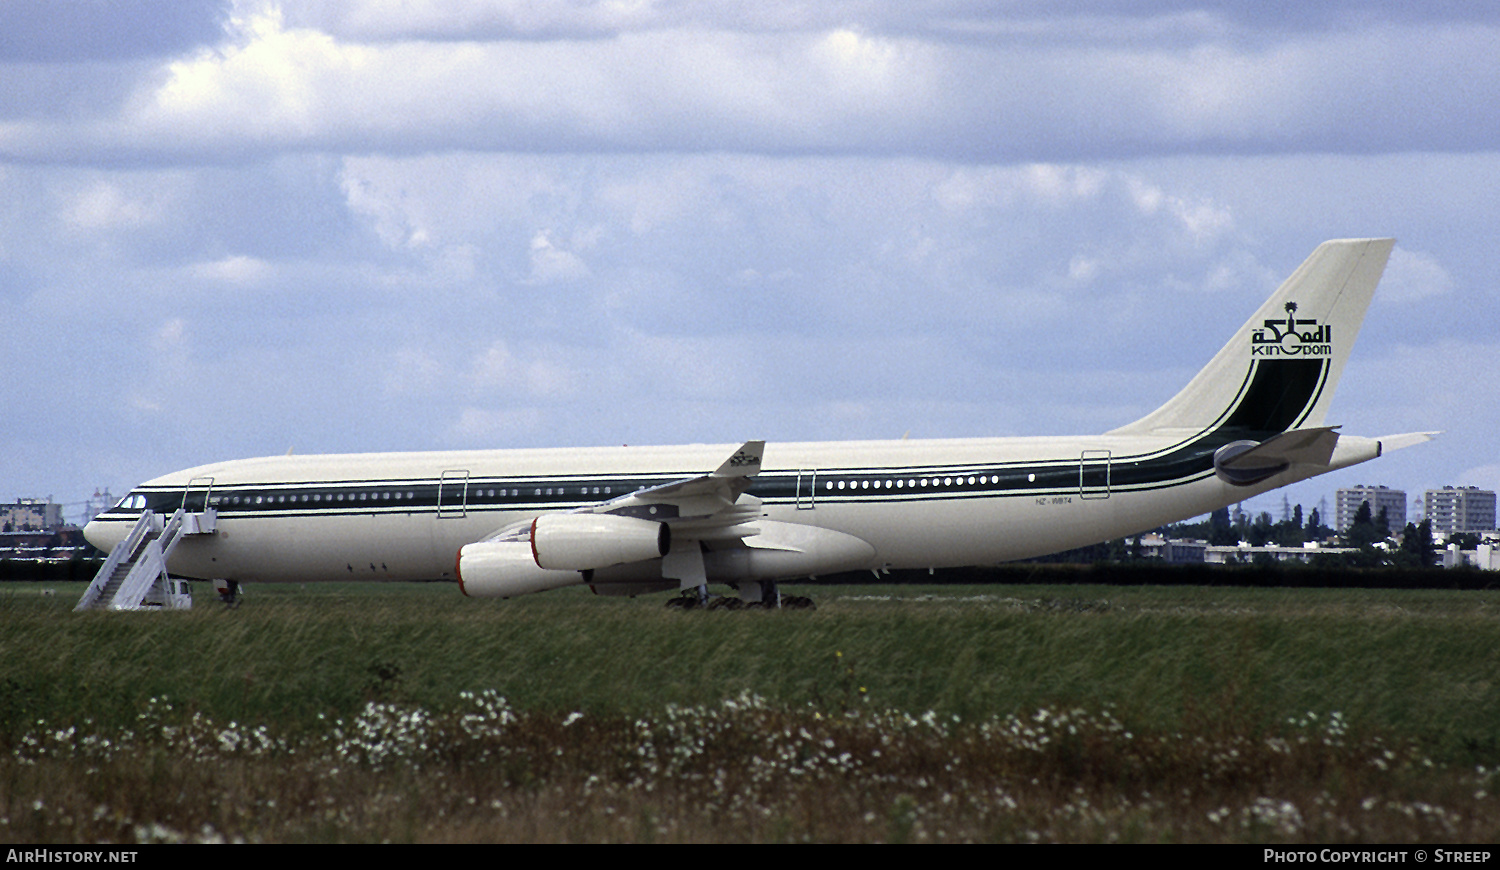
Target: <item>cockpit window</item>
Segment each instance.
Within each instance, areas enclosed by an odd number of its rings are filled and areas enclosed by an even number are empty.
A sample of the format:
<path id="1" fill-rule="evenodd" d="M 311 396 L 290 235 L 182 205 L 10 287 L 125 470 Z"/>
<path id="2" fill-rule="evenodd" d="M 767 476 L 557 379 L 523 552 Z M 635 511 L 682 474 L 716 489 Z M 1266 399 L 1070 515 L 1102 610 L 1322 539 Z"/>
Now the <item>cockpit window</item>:
<path id="1" fill-rule="evenodd" d="M 114 510 L 127 511 L 139 511 L 144 510 L 147 504 L 147 500 L 145 495 L 141 493 L 131 493 L 123 498 L 116 506 Z"/>

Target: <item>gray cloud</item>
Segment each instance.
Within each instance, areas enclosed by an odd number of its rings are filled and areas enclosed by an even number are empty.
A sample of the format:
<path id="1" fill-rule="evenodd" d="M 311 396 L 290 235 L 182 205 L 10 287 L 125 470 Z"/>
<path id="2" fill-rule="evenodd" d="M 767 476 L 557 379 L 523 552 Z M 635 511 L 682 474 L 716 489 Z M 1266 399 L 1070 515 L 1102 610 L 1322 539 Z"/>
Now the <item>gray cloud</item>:
<path id="1" fill-rule="evenodd" d="M 1336 411 L 1351 433 L 1448 428 L 1455 436 L 1380 467 L 1381 481 L 1418 489 L 1496 462 L 1482 434 L 1500 424 L 1493 409 L 1462 397 L 1493 390 L 1493 241 L 1496 231 L 1496 17 L 1441 5 L 1100 3 L 1028 7 L 980 3 L 312 4 L 167 7 L 166 38 L 120 30 L 122 46 L 108 51 L 63 37 L 0 62 L 0 343 L 37 373 L 0 384 L 0 476 L 19 494 L 85 492 L 228 456 L 327 450 L 1050 433 L 1117 427 L 1169 396 L 1318 241 L 1334 236 L 1397 235 L 1387 287 L 1372 309 Z M 1474 372 L 1462 389 L 1430 388 L 1449 370 Z M 19 27 L 63 27 L 51 12 Z"/>
<path id="2" fill-rule="evenodd" d="M 1493 25 L 1377 19 L 1332 29 L 1266 33 L 1254 44 L 1208 37 L 1183 46 L 1145 43 L 1099 31 L 1089 42 L 951 42 L 923 34 L 874 35 L 855 27 L 815 27 L 787 32 L 647 28 L 622 31 L 597 40 L 545 39 L 434 42 L 411 38 L 359 43 L 291 22 L 270 7 L 248 7 L 233 18 L 213 51 L 189 52 L 137 79 L 128 99 L 61 117 L 36 117 L 19 105 L 0 127 L 0 151 L 20 160 L 94 163 L 246 160 L 288 151 L 419 153 L 452 149 L 546 153 L 630 152 L 915 155 L 974 162 L 1095 159 L 1153 154 L 1441 151 L 1487 150 L 1500 132 L 1495 114 L 1475 110 L 1500 98 L 1500 29 Z M 614 7 L 562 7 L 579 15 L 602 15 Z M 552 7 L 506 6 L 515 15 Z"/>

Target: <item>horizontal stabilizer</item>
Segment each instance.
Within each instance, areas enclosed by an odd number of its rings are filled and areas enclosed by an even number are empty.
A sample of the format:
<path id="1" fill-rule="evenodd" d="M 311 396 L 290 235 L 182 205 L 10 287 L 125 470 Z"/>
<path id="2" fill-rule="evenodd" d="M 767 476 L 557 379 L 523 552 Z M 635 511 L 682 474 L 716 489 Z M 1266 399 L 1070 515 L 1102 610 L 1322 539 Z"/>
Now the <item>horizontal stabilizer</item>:
<path id="1" fill-rule="evenodd" d="M 1384 436 L 1378 439 L 1381 445 L 1382 453 L 1428 442 L 1442 432 L 1433 432 L 1418 432 Z"/>
<path id="2" fill-rule="evenodd" d="M 1296 464 L 1325 467 L 1329 465 L 1339 438 L 1336 427 L 1317 427 L 1317 428 L 1293 430 L 1276 435 L 1263 442 L 1238 441 L 1227 444 L 1215 451 L 1214 463 L 1217 476 L 1231 484 L 1245 486 L 1260 482 Z"/>

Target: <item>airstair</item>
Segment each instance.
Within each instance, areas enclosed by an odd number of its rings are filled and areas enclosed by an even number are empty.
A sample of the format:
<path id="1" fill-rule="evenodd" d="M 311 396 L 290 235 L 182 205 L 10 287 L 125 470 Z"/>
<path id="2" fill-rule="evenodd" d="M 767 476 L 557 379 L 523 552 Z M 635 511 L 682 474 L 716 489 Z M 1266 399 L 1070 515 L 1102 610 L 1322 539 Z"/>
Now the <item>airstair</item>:
<path id="1" fill-rule="evenodd" d="M 115 546 L 74 610 L 191 609 L 191 598 L 187 581 L 170 579 L 167 570 L 167 558 L 184 536 L 194 534 L 211 534 L 216 528 L 217 511 L 210 508 L 193 514 L 180 507 L 168 518 L 160 513 L 145 511 L 127 536 Z"/>

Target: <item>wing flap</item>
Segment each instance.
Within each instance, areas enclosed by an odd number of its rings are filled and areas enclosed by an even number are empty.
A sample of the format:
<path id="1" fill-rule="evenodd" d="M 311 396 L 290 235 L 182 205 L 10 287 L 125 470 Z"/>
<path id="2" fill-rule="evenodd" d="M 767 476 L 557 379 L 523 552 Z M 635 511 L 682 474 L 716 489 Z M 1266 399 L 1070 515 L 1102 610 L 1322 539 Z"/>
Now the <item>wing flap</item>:
<path id="1" fill-rule="evenodd" d="M 760 470 L 765 441 L 749 441 L 744 444 L 713 472 L 644 489 L 623 497 L 588 508 L 597 513 L 627 512 L 644 505 L 670 505 L 676 507 L 676 517 L 687 518 L 711 516 L 730 509 L 748 489 L 752 479 Z"/>
<path id="2" fill-rule="evenodd" d="M 678 538 L 706 541 L 740 539 L 756 534 L 755 526 L 748 524 L 762 516 L 760 499 L 745 496 L 752 479 L 761 469 L 765 441 L 747 441 L 713 472 L 644 489 L 606 501 L 576 508 L 568 513 L 595 513 L 651 519 L 669 523 Z M 482 540 L 488 541 L 518 541 L 531 539 L 532 518 L 506 525 Z"/>

